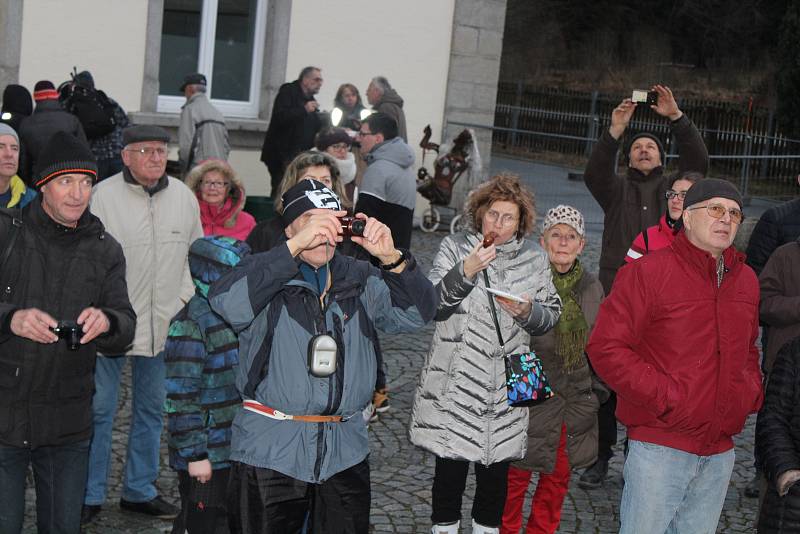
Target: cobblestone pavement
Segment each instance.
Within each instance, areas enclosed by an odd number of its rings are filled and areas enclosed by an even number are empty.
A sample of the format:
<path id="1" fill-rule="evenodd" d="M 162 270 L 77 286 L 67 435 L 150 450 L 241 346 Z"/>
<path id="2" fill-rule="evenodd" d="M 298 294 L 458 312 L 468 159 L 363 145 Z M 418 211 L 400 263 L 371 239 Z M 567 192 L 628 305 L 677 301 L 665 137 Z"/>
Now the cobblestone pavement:
<path id="1" fill-rule="evenodd" d="M 391 409 L 371 425 L 371 456 L 372 501 L 371 520 L 373 532 L 430 533 L 430 491 L 434 465 L 433 456 L 412 446 L 406 437 L 411 401 L 419 372 L 434 329 L 429 326 L 416 335 L 382 336 L 382 343 L 388 368 L 389 387 L 391 392 Z M 620 496 L 622 488 L 622 456 L 619 450 L 610 463 L 609 478 L 602 488 L 585 492 L 577 486 L 578 473 L 574 473 L 569 493 L 564 504 L 560 533 L 617 533 Z M 151 519 L 121 511 L 118 507 L 130 410 L 130 373 L 124 376 L 120 397 L 121 411 L 114 430 L 112 472 L 108 499 L 99 518 L 84 531 L 89 534 L 119 534 L 126 533 L 146 534 L 171 532 L 170 522 Z M 753 416 L 737 440 L 736 463 L 721 519 L 718 532 L 731 533 L 752 532 L 758 500 L 745 498 L 742 491 L 752 475 L 752 447 L 755 423 Z M 414 234 L 412 247 L 421 265 L 427 271 L 444 233 L 425 234 L 417 230 Z M 167 464 L 165 447 L 163 447 L 161 475 L 158 484 L 163 495 L 173 502 L 178 502 L 176 477 Z M 599 234 L 591 232 L 582 260 L 591 270 L 596 271 L 599 252 Z M 34 500 L 33 490 L 28 490 L 28 515 L 25 532 L 33 532 Z M 464 517 L 468 518 L 474 486 L 471 479 L 464 500 Z"/>

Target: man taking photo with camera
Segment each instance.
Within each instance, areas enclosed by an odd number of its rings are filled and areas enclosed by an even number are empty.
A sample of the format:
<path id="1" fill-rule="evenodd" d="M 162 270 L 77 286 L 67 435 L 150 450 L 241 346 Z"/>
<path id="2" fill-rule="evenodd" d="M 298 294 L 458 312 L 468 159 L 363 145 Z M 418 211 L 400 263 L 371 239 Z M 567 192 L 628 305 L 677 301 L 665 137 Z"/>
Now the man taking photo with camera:
<path id="1" fill-rule="evenodd" d="M 239 334 L 240 356 L 237 386 L 244 399 L 244 408 L 234 418 L 231 448 L 230 502 L 239 505 L 231 514 L 240 516 L 232 532 L 301 531 L 307 516 L 311 531 L 330 533 L 368 533 L 370 501 L 369 453 L 365 411 L 371 400 L 377 371 L 373 337 L 375 328 L 391 333 L 415 331 L 433 318 L 436 307 L 435 291 L 408 251 L 396 249 L 387 225 L 357 213 L 364 226 L 345 223 L 339 218 L 346 214 L 335 194 L 319 182 L 305 179 L 283 194 L 287 242 L 266 252 L 250 256 L 212 286 L 209 295 L 212 306 Z M 353 228 L 351 240 L 380 261 L 380 267 L 336 253 L 336 247 L 344 238 L 344 223 Z"/>

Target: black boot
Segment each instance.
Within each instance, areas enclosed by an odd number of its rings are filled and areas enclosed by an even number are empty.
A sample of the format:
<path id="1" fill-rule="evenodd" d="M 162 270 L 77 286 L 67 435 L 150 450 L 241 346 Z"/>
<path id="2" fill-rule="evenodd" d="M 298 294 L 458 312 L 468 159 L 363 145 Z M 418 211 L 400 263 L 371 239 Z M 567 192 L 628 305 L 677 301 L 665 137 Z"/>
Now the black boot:
<path id="1" fill-rule="evenodd" d="M 598 460 L 591 466 L 585 470 L 579 479 L 578 485 L 583 489 L 592 489 L 599 488 L 602 484 L 606 477 L 608 472 L 608 459 L 602 458 L 598 458 Z"/>

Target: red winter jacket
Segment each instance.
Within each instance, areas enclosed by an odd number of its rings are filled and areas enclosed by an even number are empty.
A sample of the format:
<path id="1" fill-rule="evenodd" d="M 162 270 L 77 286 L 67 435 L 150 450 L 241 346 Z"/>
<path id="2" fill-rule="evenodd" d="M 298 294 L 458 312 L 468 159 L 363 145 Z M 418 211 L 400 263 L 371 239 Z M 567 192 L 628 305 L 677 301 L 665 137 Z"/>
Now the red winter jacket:
<path id="1" fill-rule="evenodd" d="M 666 219 L 666 214 L 663 214 L 659 220 L 658 224 L 654 225 L 639 233 L 634 239 L 625 257 L 625 262 L 629 263 L 647 254 L 669 246 L 675 238 L 677 231 L 669 226 Z"/>
<path id="2" fill-rule="evenodd" d="M 726 270 L 720 288 L 716 283 L 716 262 L 711 255 L 697 248 L 680 231 L 670 247 L 652 253 L 620 269 L 610 294 L 602 304 L 587 349 L 594 370 L 618 394 L 617 417 L 626 426 L 631 439 L 667 446 L 703 456 L 725 452 L 733 447 L 731 436 L 741 432 L 747 415 L 758 410 L 762 401 L 762 381 L 757 347 L 759 286 L 754 272 L 744 264 L 744 255 L 729 247 L 723 254 Z"/>

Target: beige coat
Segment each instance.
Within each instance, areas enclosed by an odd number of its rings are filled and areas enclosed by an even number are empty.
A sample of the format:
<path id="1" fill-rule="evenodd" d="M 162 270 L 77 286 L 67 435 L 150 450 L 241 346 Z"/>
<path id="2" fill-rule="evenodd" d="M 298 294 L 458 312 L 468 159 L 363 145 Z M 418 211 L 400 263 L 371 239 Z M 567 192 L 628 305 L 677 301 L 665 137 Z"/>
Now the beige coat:
<path id="1" fill-rule="evenodd" d="M 109 233 L 122 244 L 127 266 L 126 278 L 130 300 L 137 315 L 136 331 L 133 345 L 126 355 L 155 356 L 163 349 L 170 320 L 195 293 L 188 265 L 188 249 L 193 241 L 203 236 L 196 196 L 180 181 L 170 177 L 167 187 L 151 196 L 139 185 L 125 182 L 122 172 L 97 184 L 93 191 L 91 211 L 100 218 Z"/>

